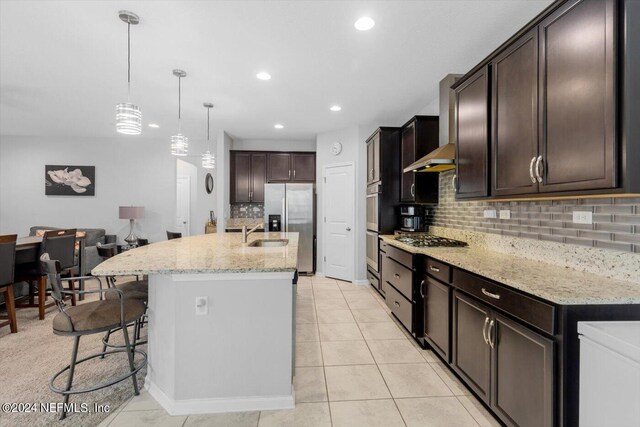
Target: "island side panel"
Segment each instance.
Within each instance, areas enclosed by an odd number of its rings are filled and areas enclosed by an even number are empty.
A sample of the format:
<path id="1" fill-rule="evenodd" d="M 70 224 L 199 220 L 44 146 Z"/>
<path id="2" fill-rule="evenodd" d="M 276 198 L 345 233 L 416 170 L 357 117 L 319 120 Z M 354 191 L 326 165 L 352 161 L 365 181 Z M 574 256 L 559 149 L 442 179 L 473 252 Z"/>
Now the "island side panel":
<path id="1" fill-rule="evenodd" d="M 293 272 L 249 273 L 162 275 L 151 276 L 150 287 L 156 287 L 156 299 L 150 299 L 150 311 L 157 320 L 158 329 L 153 327 L 150 351 L 151 380 L 168 398 L 165 408 L 173 414 L 218 412 L 234 410 L 276 409 L 293 407 L 293 396 L 291 372 L 293 341 Z M 208 297 L 208 315 L 196 315 L 196 297 Z M 165 373 L 164 366 L 152 366 L 151 360 L 169 364 L 173 358 L 173 367 Z M 155 357 L 157 353 L 171 352 L 174 357 Z M 173 319 L 173 325 L 168 325 L 165 319 Z"/>

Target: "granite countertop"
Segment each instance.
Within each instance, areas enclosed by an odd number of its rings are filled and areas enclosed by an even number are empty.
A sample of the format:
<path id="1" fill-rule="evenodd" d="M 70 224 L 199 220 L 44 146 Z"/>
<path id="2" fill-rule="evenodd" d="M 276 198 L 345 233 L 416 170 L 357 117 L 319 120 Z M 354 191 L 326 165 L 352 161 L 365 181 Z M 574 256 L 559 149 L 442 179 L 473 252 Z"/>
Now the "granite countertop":
<path id="1" fill-rule="evenodd" d="M 260 239 L 289 239 L 288 245 L 281 247 L 252 247 L 241 243 L 241 235 L 237 233 L 211 234 L 193 236 L 159 242 L 127 251 L 105 261 L 94 268 L 91 273 L 96 276 L 125 275 L 163 274 L 222 273 L 277 272 L 293 272 L 297 269 L 298 249 L 298 233 L 264 233 L 254 232 L 248 236 L 248 243 Z"/>
<path id="2" fill-rule="evenodd" d="M 511 255 L 471 247 L 459 248 L 444 247 L 418 248 L 395 240 L 392 235 L 381 236 L 384 241 L 391 245 L 412 253 L 423 254 L 433 258 L 476 274 L 559 305 L 604 304 L 640 304 L 640 283 L 612 279 L 548 263 L 536 261 Z"/>

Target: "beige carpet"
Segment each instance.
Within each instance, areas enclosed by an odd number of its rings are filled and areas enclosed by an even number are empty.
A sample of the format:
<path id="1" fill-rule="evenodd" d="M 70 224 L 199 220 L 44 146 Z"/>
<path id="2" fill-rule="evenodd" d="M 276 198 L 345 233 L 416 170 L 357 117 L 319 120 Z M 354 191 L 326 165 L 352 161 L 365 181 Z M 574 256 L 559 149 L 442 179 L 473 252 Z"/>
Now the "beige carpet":
<path id="1" fill-rule="evenodd" d="M 72 337 L 54 335 L 52 331 L 52 322 L 58 308 L 52 307 L 47 310 L 45 320 L 39 321 L 37 308 L 25 308 L 17 310 L 18 324 L 18 334 L 11 334 L 8 327 L 0 328 L 0 403 L 54 403 L 63 401 L 63 397 L 49 390 L 48 384 L 51 376 L 70 362 L 73 341 Z M 64 421 L 58 421 L 59 413 L 6 413 L 0 410 L 0 426 L 97 426 L 109 413 L 70 413 Z M 76 367 L 73 387 L 85 387 L 120 375 L 128 370 L 128 362 L 125 354 L 121 353 L 102 359 L 97 358 L 83 363 Z M 112 411 L 133 396 L 133 387 L 131 378 L 112 386 L 95 392 L 71 396 L 70 403 L 85 403 L 92 409 L 94 404 L 109 405 Z M 81 338 L 78 358 L 101 351 L 101 335 L 90 335 Z M 146 371 L 144 367 L 138 374 L 138 385 L 143 388 Z M 57 386 L 63 388 L 66 382 L 64 373 L 56 382 Z M 118 332 L 116 337 L 118 344 L 124 342 L 122 332 Z M 138 348 L 146 350 L 146 345 Z M 87 281 L 87 289 L 91 286 Z"/>

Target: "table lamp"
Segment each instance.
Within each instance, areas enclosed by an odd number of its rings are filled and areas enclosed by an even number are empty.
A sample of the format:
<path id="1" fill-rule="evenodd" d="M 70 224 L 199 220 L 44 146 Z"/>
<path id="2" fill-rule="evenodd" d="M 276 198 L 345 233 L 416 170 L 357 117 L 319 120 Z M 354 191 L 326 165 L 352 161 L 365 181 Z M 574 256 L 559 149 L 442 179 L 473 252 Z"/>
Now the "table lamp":
<path id="1" fill-rule="evenodd" d="M 138 237 L 134 233 L 134 221 L 144 217 L 144 207 L 140 206 L 119 206 L 119 219 L 129 219 L 130 223 L 130 232 L 128 236 L 124 239 L 129 245 L 133 245 L 137 243 Z"/>

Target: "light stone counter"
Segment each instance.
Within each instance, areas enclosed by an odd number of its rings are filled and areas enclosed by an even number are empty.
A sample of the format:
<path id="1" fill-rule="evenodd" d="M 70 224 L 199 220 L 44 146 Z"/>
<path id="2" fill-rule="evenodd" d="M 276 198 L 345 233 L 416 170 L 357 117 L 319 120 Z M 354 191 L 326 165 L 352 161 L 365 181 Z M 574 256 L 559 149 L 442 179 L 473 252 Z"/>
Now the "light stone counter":
<path id="1" fill-rule="evenodd" d="M 560 305 L 601 304 L 640 304 L 640 283 L 607 278 L 590 273 L 562 267 L 552 264 L 528 259 L 507 254 L 470 247 L 466 248 L 417 248 L 395 240 L 393 236 L 381 236 L 385 242 L 411 253 L 423 254 L 433 258 L 527 293 Z"/>
<path id="2" fill-rule="evenodd" d="M 297 265 L 298 233 L 266 233 L 254 232 L 248 236 L 248 243 L 260 239 L 289 239 L 288 245 L 281 247 L 252 247 L 241 243 L 241 233 L 210 234 L 187 237 L 155 243 L 124 252 L 103 262 L 92 270 L 92 274 L 98 276 L 124 275 L 166 274 L 207 273 L 286 272 L 295 271 Z"/>

